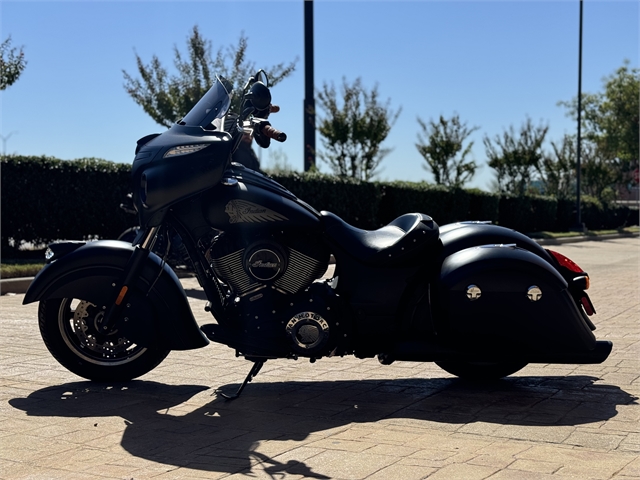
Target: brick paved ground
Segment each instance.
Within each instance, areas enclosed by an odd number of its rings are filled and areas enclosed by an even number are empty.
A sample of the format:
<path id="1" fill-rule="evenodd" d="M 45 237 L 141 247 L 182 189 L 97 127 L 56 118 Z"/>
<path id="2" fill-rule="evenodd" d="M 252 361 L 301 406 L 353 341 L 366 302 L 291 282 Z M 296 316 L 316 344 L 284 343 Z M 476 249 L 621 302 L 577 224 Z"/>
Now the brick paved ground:
<path id="1" fill-rule="evenodd" d="M 614 341 L 614 352 L 603 365 L 531 365 L 506 380 L 487 386 L 473 386 L 456 380 L 432 364 L 404 363 L 382 366 L 374 359 L 323 359 L 314 364 L 301 361 L 270 361 L 238 401 L 225 402 L 215 394 L 217 388 L 232 390 L 249 370 L 249 362 L 234 358 L 233 351 L 217 345 L 191 352 L 173 352 L 156 370 L 129 384 L 108 385 L 88 383 L 61 368 L 47 352 L 38 334 L 35 305 L 21 306 L 22 295 L 1 297 L 0 378 L 0 478 L 7 479 L 214 479 L 218 478 L 455 479 L 640 479 L 640 320 L 639 258 L 640 242 L 635 238 L 554 246 L 592 274 L 591 296 L 597 309 L 598 338 Z M 199 321 L 208 320 L 193 280 L 184 281 Z"/>

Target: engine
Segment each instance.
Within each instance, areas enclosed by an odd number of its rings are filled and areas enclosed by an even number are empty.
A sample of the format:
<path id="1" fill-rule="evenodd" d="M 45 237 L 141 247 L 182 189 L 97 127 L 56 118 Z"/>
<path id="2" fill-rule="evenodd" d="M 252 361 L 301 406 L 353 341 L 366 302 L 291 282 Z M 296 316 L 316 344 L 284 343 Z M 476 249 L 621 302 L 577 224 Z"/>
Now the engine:
<path id="1" fill-rule="evenodd" d="M 237 340 L 225 342 L 246 356 L 296 357 L 301 356 L 312 358 L 345 353 L 350 338 L 346 323 L 340 324 L 342 306 L 339 297 L 326 282 L 313 282 L 324 274 L 328 267 L 329 253 L 325 246 L 310 237 L 289 235 L 289 237 L 266 235 L 249 239 L 239 239 L 221 233 L 214 241 L 208 253 L 209 259 L 216 276 L 226 284 L 229 292 L 229 310 L 235 318 L 237 329 Z"/>
<path id="2" fill-rule="evenodd" d="M 316 279 L 322 276 L 328 267 L 329 253 L 323 245 L 299 240 L 285 241 L 270 236 L 263 238 L 256 238 L 251 241 L 230 238 L 222 233 L 215 240 L 209 252 L 212 267 L 217 276 L 229 286 L 235 296 L 242 298 L 268 286 L 284 294 L 295 294 L 307 287 Z"/>

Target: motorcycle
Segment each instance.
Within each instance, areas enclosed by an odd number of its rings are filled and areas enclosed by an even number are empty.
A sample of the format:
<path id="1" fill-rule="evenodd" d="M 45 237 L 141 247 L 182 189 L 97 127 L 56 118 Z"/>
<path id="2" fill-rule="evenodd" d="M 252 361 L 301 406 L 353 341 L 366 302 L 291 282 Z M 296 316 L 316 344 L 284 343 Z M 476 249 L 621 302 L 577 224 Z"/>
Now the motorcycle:
<path id="1" fill-rule="evenodd" d="M 214 342 L 227 346 L 254 364 L 238 391 L 225 397 L 235 399 L 267 360 L 304 358 L 312 362 L 325 357 L 352 355 L 358 358 L 377 358 L 385 366 L 397 361 L 434 362 L 452 375 L 477 381 L 500 378 L 515 373 L 529 363 L 601 363 L 611 354 L 612 342 L 596 340 L 590 316 L 596 312 L 587 293 L 590 276 L 567 257 L 542 247 L 520 232 L 485 222 L 460 222 L 440 227 L 428 214 L 407 213 L 375 231 L 358 229 L 330 212 L 316 210 L 268 177 L 230 161 L 244 133 L 250 132 L 261 147 L 268 148 L 271 140 L 284 141 L 287 135 L 273 128 L 267 117 L 278 108 L 272 105 L 267 75 L 261 69 L 242 87 L 242 111 L 230 113 L 230 87 L 221 77 L 184 118 L 163 133 L 140 138 L 132 168 L 133 202 L 141 228 L 133 244 L 111 240 L 52 243 L 46 253 L 47 263 L 33 281 L 23 303 L 39 302 L 39 329 L 50 353 L 71 372 L 94 381 L 126 381 L 151 371 L 173 350 L 197 349 Z M 204 309 L 212 315 L 211 323 L 198 326 L 178 278 L 163 257 L 153 252 L 154 242 L 160 235 L 170 239 L 169 232 L 178 234 L 197 278 L 209 301 Z M 321 280 L 333 255 L 336 270 L 330 279 Z"/>

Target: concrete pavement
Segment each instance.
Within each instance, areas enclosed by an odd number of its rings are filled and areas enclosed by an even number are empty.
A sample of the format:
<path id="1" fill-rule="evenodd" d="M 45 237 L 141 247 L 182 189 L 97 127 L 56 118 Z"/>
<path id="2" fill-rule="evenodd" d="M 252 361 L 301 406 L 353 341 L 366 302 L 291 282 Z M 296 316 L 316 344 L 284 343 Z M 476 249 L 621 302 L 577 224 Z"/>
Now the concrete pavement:
<path id="1" fill-rule="evenodd" d="M 174 352 L 157 368 L 137 381 L 116 385 L 95 384 L 81 380 L 58 365 L 45 348 L 37 329 L 37 305 L 21 306 L 23 295 L 0 296 L 0 479 L 215 479 L 219 478 L 452 479 L 640 479 L 640 277 L 640 241 L 633 238 L 552 246 L 578 263 L 592 275 L 590 294 L 598 313 L 593 317 L 598 338 L 615 342 L 611 356 L 602 365 L 530 365 L 508 379 L 485 386 L 471 385 L 457 380 L 431 363 L 404 363 L 382 366 L 374 359 L 322 359 L 313 364 L 303 361 L 270 360 L 237 401 L 225 402 L 215 390 L 233 391 L 249 370 L 250 363 L 234 357 L 233 350 L 217 345 L 189 352 Z M 183 280 L 199 323 L 209 321 L 203 297 L 194 279 Z"/>

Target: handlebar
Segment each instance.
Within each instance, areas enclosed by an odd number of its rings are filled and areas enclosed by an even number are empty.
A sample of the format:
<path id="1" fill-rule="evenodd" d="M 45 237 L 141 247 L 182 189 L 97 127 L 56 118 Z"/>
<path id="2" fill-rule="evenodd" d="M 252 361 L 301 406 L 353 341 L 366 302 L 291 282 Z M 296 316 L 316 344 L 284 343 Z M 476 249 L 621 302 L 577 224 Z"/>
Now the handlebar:
<path id="1" fill-rule="evenodd" d="M 287 136 L 285 133 L 274 128 L 270 124 L 266 124 L 261 128 L 260 133 L 266 137 L 273 139 L 279 142 L 283 142 L 287 140 Z"/>

